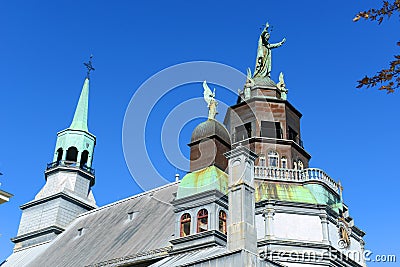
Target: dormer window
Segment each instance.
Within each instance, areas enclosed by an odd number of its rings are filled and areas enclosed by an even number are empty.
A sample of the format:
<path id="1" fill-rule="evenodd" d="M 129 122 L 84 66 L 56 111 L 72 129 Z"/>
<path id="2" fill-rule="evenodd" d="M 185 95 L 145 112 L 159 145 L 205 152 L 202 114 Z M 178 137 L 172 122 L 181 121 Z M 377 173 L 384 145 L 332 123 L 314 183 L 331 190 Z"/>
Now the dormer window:
<path id="1" fill-rule="evenodd" d="M 271 152 L 268 152 L 268 159 L 269 167 L 278 167 L 279 156 L 277 152 L 273 151 L 269 151 Z"/>
<path id="2" fill-rule="evenodd" d="M 82 236 L 83 234 L 83 228 L 79 228 L 78 231 L 78 237 Z"/>
<path id="3" fill-rule="evenodd" d="M 186 213 L 181 216 L 180 225 L 180 236 L 183 237 L 190 235 L 190 232 L 191 218 L 190 214 Z"/>
<path id="4" fill-rule="evenodd" d="M 204 232 L 208 230 L 208 212 L 206 209 L 202 209 L 198 212 L 197 217 L 197 233 L 199 233 Z"/>
<path id="5" fill-rule="evenodd" d="M 136 219 L 137 212 L 131 211 L 127 213 L 128 217 L 128 221 L 132 221 L 135 217 Z"/>
<path id="6" fill-rule="evenodd" d="M 226 215 L 225 211 L 222 211 L 222 209 L 219 213 L 219 231 L 225 234 L 227 233 Z"/>

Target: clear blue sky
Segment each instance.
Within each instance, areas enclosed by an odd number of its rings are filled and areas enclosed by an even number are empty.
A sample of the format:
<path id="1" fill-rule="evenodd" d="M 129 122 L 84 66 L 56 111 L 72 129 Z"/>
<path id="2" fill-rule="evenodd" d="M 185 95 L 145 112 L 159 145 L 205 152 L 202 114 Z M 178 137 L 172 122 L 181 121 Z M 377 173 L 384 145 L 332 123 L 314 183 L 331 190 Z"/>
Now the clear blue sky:
<path id="1" fill-rule="evenodd" d="M 274 26 L 271 41 L 276 42 L 285 36 L 288 42 L 273 53 L 273 76 L 276 80 L 280 70 L 284 70 L 291 103 L 303 113 L 302 134 L 306 150 L 312 154 L 311 166 L 322 168 L 334 179 L 340 179 L 345 187 L 344 199 L 357 226 L 366 231 L 366 247 L 377 254 L 396 254 L 400 259 L 398 223 L 400 218 L 397 205 L 400 182 L 398 158 L 399 144 L 397 140 L 400 131 L 399 114 L 399 93 L 388 95 L 375 89 L 361 90 L 355 88 L 357 80 L 386 66 L 398 49 L 395 45 L 400 36 L 398 16 L 380 26 L 369 22 L 352 23 L 352 19 L 357 11 L 380 6 L 380 1 L 203 1 L 198 4 L 183 1 L 37 1 L 0 1 L 0 171 L 5 175 L 0 177 L 1 188 L 15 195 L 9 203 L 0 206 L 0 261 L 10 254 L 13 246 L 9 239 L 16 235 L 21 214 L 19 206 L 31 200 L 45 183 L 43 171 L 52 158 L 57 132 L 69 126 L 85 74 L 82 63 L 93 52 L 96 71 L 92 75 L 90 96 L 89 129 L 98 137 L 94 157 L 94 166 L 96 170 L 96 184 L 92 190 L 99 206 L 136 194 L 141 190 L 133 180 L 125 163 L 122 147 L 122 127 L 125 111 L 136 89 L 147 79 L 159 71 L 174 64 L 196 60 L 206 60 L 224 63 L 245 72 L 247 66 L 253 68 L 260 28 L 267 20 Z M 172 101 L 163 101 L 161 113 L 152 113 L 153 119 L 163 118 L 162 113 L 190 97 L 202 96 L 202 87 L 198 84 L 185 93 L 175 94 Z M 159 146 L 155 145 L 151 150 L 150 155 L 163 174 L 173 179 L 174 167 L 166 163 Z M 186 156 L 191 131 L 198 121 L 186 124 L 179 138 L 180 149 Z M 233 104 L 235 99 L 232 95 L 221 93 L 225 103 Z M 156 126 L 153 135 L 157 137 Z"/>

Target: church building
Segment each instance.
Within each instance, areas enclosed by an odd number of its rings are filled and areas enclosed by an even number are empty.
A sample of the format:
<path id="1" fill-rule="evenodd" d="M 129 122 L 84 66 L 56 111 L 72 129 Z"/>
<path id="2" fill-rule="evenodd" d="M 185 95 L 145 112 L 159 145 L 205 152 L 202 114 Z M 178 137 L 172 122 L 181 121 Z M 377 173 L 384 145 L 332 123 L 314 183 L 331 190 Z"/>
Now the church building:
<path id="1" fill-rule="evenodd" d="M 285 39 L 278 43 L 271 43 L 268 23 L 259 39 L 255 70 L 249 71 L 243 90 L 239 90 L 236 104 L 229 107 L 222 123 L 215 119 L 218 104 L 216 96 L 204 81 L 204 96 L 209 108 L 208 119 L 197 126 L 193 131 L 189 141 L 190 153 L 190 171 L 180 180 L 101 207 L 97 206 L 92 188 L 97 182 L 93 164 L 96 137 L 88 129 L 88 103 L 90 76 L 85 78 L 74 116 L 70 127 L 57 133 L 57 139 L 52 158 L 45 171 L 45 184 L 31 201 L 21 206 L 22 214 L 17 234 L 12 240 L 15 244 L 14 251 L 0 267 L 21 266 L 47 267 L 64 266 L 144 266 L 161 267 L 184 266 L 212 267 L 227 266 L 261 266 L 292 267 L 325 266 L 356 267 L 366 266 L 363 256 L 365 233 L 356 226 L 343 199 L 341 184 L 321 169 L 310 166 L 311 155 L 306 151 L 301 135 L 301 113 L 287 99 L 288 92 L 282 72 L 277 83 L 271 79 L 271 50 L 284 44 Z M 92 69 L 90 60 L 87 69 Z"/>

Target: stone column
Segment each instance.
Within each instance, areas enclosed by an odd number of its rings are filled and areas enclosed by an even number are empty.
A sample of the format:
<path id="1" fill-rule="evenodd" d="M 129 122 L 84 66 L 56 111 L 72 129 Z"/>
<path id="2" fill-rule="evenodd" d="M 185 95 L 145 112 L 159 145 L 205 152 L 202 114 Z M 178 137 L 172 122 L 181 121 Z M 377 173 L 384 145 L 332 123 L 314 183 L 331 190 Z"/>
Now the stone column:
<path id="1" fill-rule="evenodd" d="M 267 239 L 271 239 L 274 235 L 273 226 L 273 219 L 275 212 L 274 207 L 273 209 L 272 205 L 268 205 L 264 212 L 263 216 L 265 217 L 265 227 L 266 231 L 265 232 L 265 236 Z"/>
<path id="2" fill-rule="evenodd" d="M 330 244 L 329 235 L 328 223 L 327 214 L 325 213 L 321 213 L 319 216 L 321 220 L 322 228 L 322 232 L 323 238 L 322 242 L 326 244 Z"/>
<path id="3" fill-rule="evenodd" d="M 228 195 L 229 203 L 229 211 L 227 233 L 227 248 L 231 251 L 238 249 L 245 249 L 253 253 L 257 253 L 257 235 L 255 227 L 255 208 L 254 185 L 254 162 L 257 156 L 257 155 L 244 146 L 238 146 L 238 147 L 224 154 L 228 158 L 229 174 L 229 179 L 228 183 L 229 191 Z"/>

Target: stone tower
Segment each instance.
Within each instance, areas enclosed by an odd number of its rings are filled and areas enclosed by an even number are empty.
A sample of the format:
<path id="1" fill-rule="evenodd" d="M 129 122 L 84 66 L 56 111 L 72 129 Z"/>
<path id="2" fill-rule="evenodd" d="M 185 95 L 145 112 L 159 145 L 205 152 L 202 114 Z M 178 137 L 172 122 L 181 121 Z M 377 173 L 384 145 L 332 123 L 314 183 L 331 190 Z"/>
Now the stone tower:
<path id="1" fill-rule="evenodd" d="M 225 123 L 232 136 L 232 145 L 240 143 L 245 145 L 259 156 L 256 165 L 283 168 L 288 169 L 303 169 L 308 167 L 311 156 L 304 148 L 300 130 L 300 119 L 302 115 L 286 98 L 271 79 L 267 77 L 263 79 L 255 79 L 251 88 L 245 86 L 244 90 L 240 94 L 236 105 L 231 106 L 227 112 L 225 119 Z"/>
<path id="2" fill-rule="evenodd" d="M 58 132 L 56 145 L 52 163 L 49 163 L 45 171 L 45 177 L 46 183 L 33 200 L 21 206 L 22 214 L 17 236 L 11 240 L 15 243 L 15 250 L 35 245 L 53 240 L 59 234 L 80 214 L 96 208 L 96 204 L 91 189 L 95 182 L 95 175 L 92 166 L 94 148 L 96 143 L 96 137 L 88 131 L 88 108 L 89 86 L 89 77 L 86 77 L 72 122 L 69 128 Z"/>

